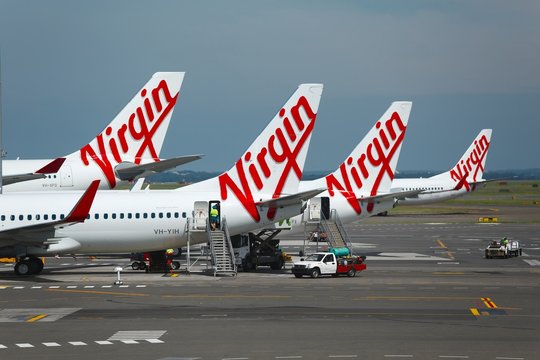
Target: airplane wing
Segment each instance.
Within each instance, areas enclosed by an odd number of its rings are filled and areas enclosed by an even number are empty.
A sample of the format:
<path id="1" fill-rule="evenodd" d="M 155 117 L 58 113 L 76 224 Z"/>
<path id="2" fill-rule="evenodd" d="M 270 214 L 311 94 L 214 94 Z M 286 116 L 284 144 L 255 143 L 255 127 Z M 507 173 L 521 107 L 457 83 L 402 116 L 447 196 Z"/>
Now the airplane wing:
<path id="1" fill-rule="evenodd" d="M 257 206 L 277 208 L 278 207 L 292 205 L 296 204 L 302 201 L 306 201 L 325 191 L 325 188 L 310 190 L 290 195 L 283 196 L 278 198 L 261 201 L 256 203 Z"/>
<path id="2" fill-rule="evenodd" d="M 0 242 L 13 239 L 22 240 L 19 242 L 43 242 L 44 237 L 43 233 L 51 234 L 49 236 L 54 236 L 55 230 L 81 222 L 85 221 L 88 215 L 99 186 L 100 180 L 94 180 L 78 201 L 67 216 L 63 219 L 52 221 L 42 222 L 38 224 L 23 226 L 2 231 L 0 231 Z"/>
<path id="3" fill-rule="evenodd" d="M 369 202 L 387 200 L 392 199 L 397 200 L 402 199 L 408 197 L 414 197 L 421 193 L 425 193 L 424 192 L 423 190 L 413 190 L 409 191 L 399 191 L 388 193 L 378 195 L 362 197 L 357 199 L 358 201 L 362 202 L 367 201 Z"/>
<path id="4" fill-rule="evenodd" d="M 174 168 L 202 158 L 204 155 L 199 154 L 195 155 L 191 155 L 178 157 L 140 165 L 126 162 L 118 164 L 115 169 L 116 174 L 119 179 L 126 181 L 130 181 L 144 174 L 144 176 Z"/>
<path id="5" fill-rule="evenodd" d="M 46 174 L 50 174 L 57 173 L 64 162 L 66 158 L 57 158 L 40 169 L 33 173 L 18 174 L 10 175 L 2 175 L 2 185 L 8 185 L 21 182 L 38 179 L 45 178 Z"/>

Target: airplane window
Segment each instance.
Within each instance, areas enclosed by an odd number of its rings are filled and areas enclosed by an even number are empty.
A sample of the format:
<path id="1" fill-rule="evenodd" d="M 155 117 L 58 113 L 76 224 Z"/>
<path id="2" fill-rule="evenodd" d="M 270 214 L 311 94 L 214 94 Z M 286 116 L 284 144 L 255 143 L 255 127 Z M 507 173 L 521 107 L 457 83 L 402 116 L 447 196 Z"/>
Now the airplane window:
<path id="1" fill-rule="evenodd" d="M 15 219 L 15 215 L 11 215 L 10 217 L 11 221 L 14 221 Z"/>
<path id="2" fill-rule="evenodd" d="M 128 213 L 127 215 L 128 219 L 132 219 L 132 213 Z"/>
<path id="3" fill-rule="evenodd" d="M 104 219 L 108 219 L 108 213 L 104 213 L 103 216 Z"/>
<path id="4" fill-rule="evenodd" d="M 182 212 L 182 218 L 186 218 L 187 215 L 186 212 Z"/>
<path id="5" fill-rule="evenodd" d="M 161 218 L 163 218 L 163 213 L 159 212 L 161 213 L 158 213 L 158 217 Z"/>
<path id="6" fill-rule="evenodd" d="M 48 214 L 44 214 L 43 218 L 45 219 L 43 220 L 48 220 Z"/>
<path id="7" fill-rule="evenodd" d="M 174 218 L 179 218 L 179 213 L 177 212 L 174 213 Z"/>
<path id="8" fill-rule="evenodd" d="M 87 214 L 86 219 L 90 219 L 90 214 Z"/>
<path id="9" fill-rule="evenodd" d="M 27 220 L 32 220 L 32 215 L 27 215 Z"/>
<path id="10" fill-rule="evenodd" d="M 99 218 L 99 213 L 96 213 L 94 216 L 97 221 Z"/>
<path id="11" fill-rule="evenodd" d="M 56 220 L 56 214 L 52 214 L 51 217 L 52 220 Z"/>
<path id="12" fill-rule="evenodd" d="M 143 213 L 143 217 L 144 219 L 148 218 L 148 214 L 147 213 Z"/>
<path id="13" fill-rule="evenodd" d="M 5 215 L 1 215 L 0 219 L 2 220 L 0 221 L 5 221 L 6 218 Z"/>
<path id="14" fill-rule="evenodd" d="M 155 218 L 156 213 L 155 215 L 155 213 L 151 213 L 151 218 Z"/>
<path id="15" fill-rule="evenodd" d="M 64 219 L 65 218 L 64 214 L 60 214 L 60 219 Z"/>
<path id="16" fill-rule="evenodd" d="M 140 218 L 140 214 L 139 213 L 135 213 L 135 218 L 138 219 Z"/>
<path id="17" fill-rule="evenodd" d="M 171 218 L 171 213 L 169 212 L 167 212 L 166 215 L 167 218 Z"/>
<path id="18" fill-rule="evenodd" d="M 116 219 L 116 213 L 112 213 L 111 217 L 112 215 L 112 219 Z"/>
<path id="19" fill-rule="evenodd" d="M 120 213 L 119 216 L 120 219 L 124 219 L 124 213 Z"/>
<path id="20" fill-rule="evenodd" d="M 36 214 L 35 216 L 36 220 L 40 220 L 40 214 Z"/>
<path id="21" fill-rule="evenodd" d="M 23 215 L 19 215 L 19 219 L 21 222 L 24 218 L 24 216 Z"/>

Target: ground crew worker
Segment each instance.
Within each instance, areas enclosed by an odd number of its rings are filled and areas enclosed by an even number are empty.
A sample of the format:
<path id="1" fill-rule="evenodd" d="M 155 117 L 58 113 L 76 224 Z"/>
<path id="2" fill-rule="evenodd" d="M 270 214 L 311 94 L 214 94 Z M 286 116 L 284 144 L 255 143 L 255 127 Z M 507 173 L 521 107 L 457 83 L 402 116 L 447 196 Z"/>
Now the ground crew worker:
<path id="1" fill-rule="evenodd" d="M 507 246 L 509 241 L 508 241 L 507 237 L 503 237 L 505 238 L 502 238 L 501 243 L 501 245 L 506 246 Z"/>
<path id="2" fill-rule="evenodd" d="M 167 249 L 166 252 L 166 260 L 165 273 L 173 273 L 172 264 L 174 254 L 174 250 L 172 249 Z"/>
<path id="3" fill-rule="evenodd" d="M 219 210 L 217 209 L 217 205 L 213 205 L 210 212 L 210 220 L 211 230 L 215 231 L 218 224 L 219 216 Z"/>

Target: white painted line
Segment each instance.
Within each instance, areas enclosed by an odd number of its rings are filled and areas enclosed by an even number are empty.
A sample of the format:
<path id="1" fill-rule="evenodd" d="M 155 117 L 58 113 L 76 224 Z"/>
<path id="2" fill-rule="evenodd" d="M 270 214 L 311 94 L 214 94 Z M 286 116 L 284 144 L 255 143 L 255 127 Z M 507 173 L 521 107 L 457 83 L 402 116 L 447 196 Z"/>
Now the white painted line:
<path id="1" fill-rule="evenodd" d="M 157 339 L 145 339 L 146 341 L 150 343 L 157 344 L 164 343 L 164 341 Z"/>
<path id="2" fill-rule="evenodd" d="M 384 357 L 389 358 L 411 358 L 414 356 L 412 355 L 401 355 L 397 354 L 399 355 L 384 355 Z"/>
<path id="3" fill-rule="evenodd" d="M 18 346 L 20 348 L 33 348 L 34 346 L 34 345 L 27 343 L 19 343 L 21 344 L 16 344 L 16 346 Z"/>
<path id="4" fill-rule="evenodd" d="M 246 357 L 244 358 L 224 358 L 221 360 L 248 360 L 250 359 Z"/>
<path id="5" fill-rule="evenodd" d="M 112 345 L 113 343 L 109 341 L 95 341 L 95 343 L 97 343 L 99 345 Z"/>
<path id="6" fill-rule="evenodd" d="M 130 286 L 128 285 L 121 285 L 118 287 L 123 288 L 127 288 Z"/>
<path id="7" fill-rule="evenodd" d="M 59 286 L 49 286 L 49 289 L 58 289 L 61 287 Z"/>
<path id="8" fill-rule="evenodd" d="M 357 355 L 330 355 L 327 357 L 332 358 L 356 358 L 359 356 Z"/>
<path id="9" fill-rule="evenodd" d="M 70 342 L 68 343 L 74 346 L 86 346 L 87 344 L 83 342 L 77 341 L 73 342 Z"/>
<path id="10" fill-rule="evenodd" d="M 77 286 L 67 286 L 67 289 L 73 289 L 77 288 Z"/>
<path id="11" fill-rule="evenodd" d="M 275 359 L 299 359 L 303 358 L 303 356 L 276 356 Z"/>
<path id="12" fill-rule="evenodd" d="M 141 330 L 139 331 L 119 331 L 117 332 L 106 340 L 112 341 L 117 340 L 123 341 L 124 340 L 144 340 L 148 341 L 148 339 L 158 339 L 166 333 L 166 330 Z"/>
<path id="13" fill-rule="evenodd" d="M 15 286 L 17 287 L 13 287 L 13 289 L 17 289 L 17 290 L 26 288 L 22 286 Z"/>
<path id="14" fill-rule="evenodd" d="M 121 340 L 122 343 L 127 344 L 139 344 L 138 341 L 134 340 Z"/>
<path id="15" fill-rule="evenodd" d="M 7 347 L 8 346 L 1 345 L 0 343 L 0 349 L 6 349 Z"/>
<path id="16" fill-rule="evenodd" d="M 143 288 L 147 287 L 147 285 L 136 285 L 137 288 Z"/>
<path id="17" fill-rule="evenodd" d="M 41 286 L 32 286 L 31 289 L 40 289 L 43 287 Z"/>
<path id="18" fill-rule="evenodd" d="M 85 289 L 94 288 L 96 287 L 94 286 L 84 286 Z"/>
<path id="19" fill-rule="evenodd" d="M 103 285 L 102 288 L 112 288 L 112 285 Z"/>
<path id="20" fill-rule="evenodd" d="M 43 346 L 50 347 L 60 347 L 61 345 L 55 342 L 46 342 L 41 344 L 45 345 Z"/>
<path id="21" fill-rule="evenodd" d="M 497 360 L 524 360 L 524 358 L 518 357 L 520 358 L 512 357 L 496 357 Z"/>
<path id="22" fill-rule="evenodd" d="M 522 260 L 531 266 L 540 266 L 540 261 L 538 260 L 528 260 L 524 259 Z"/>
<path id="23" fill-rule="evenodd" d="M 467 359 L 470 357 L 468 356 L 452 355 L 440 355 L 439 358 L 444 358 L 461 359 Z"/>

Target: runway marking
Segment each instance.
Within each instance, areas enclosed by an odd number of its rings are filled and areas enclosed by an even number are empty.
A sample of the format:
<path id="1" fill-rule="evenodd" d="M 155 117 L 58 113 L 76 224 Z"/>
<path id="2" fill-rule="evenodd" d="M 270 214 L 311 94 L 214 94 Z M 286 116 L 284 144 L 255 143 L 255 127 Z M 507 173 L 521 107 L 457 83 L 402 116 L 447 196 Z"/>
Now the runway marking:
<path id="1" fill-rule="evenodd" d="M 80 341 L 76 341 L 72 342 L 67 342 L 70 344 L 74 346 L 87 346 L 88 344 L 84 342 Z"/>
<path id="2" fill-rule="evenodd" d="M 303 356 L 276 356 L 275 359 L 299 359 L 303 358 Z"/>
<path id="3" fill-rule="evenodd" d="M 357 355 L 330 355 L 327 357 L 332 358 L 356 358 L 359 356 Z"/>
<path id="4" fill-rule="evenodd" d="M 113 343 L 109 341 L 95 341 L 96 344 L 101 345 L 112 345 Z"/>
<path id="5" fill-rule="evenodd" d="M 488 308 L 495 309 L 497 308 L 496 304 L 493 302 L 492 302 L 490 298 L 481 298 L 481 299 Z"/>
<path id="6" fill-rule="evenodd" d="M 41 314 L 30 318 L 27 320 L 25 321 L 28 323 L 32 323 L 40 320 L 48 316 L 48 314 Z"/>
<path id="7" fill-rule="evenodd" d="M 140 344 L 135 340 L 121 340 L 122 343 L 130 345 L 128 344 Z"/>
<path id="8" fill-rule="evenodd" d="M 79 290 L 57 289 L 47 289 L 47 291 L 61 292 L 74 293 L 95 294 L 100 295 L 106 295 L 127 296 L 136 296 L 145 297 L 149 296 L 148 294 L 138 293 L 128 293 L 107 291 L 85 290 Z"/>
<path id="9" fill-rule="evenodd" d="M 439 355 L 439 358 L 444 358 L 461 359 L 468 359 L 469 357 L 470 356 L 453 355 Z"/>
<path id="10" fill-rule="evenodd" d="M 353 300 L 361 301 L 362 300 L 387 300 L 406 301 L 429 300 L 443 301 L 452 300 L 473 300 L 478 298 L 472 297 L 438 297 L 416 296 L 367 296 L 365 297 L 353 298 Z"/>
<path id="11" fill-rule="evenodd" d="M 288 299 L 292 297 L 288 295 L 251 295 L 229 294 L 219 295 L 197 294 L 190 294 L 188 295 L 161 295 L 162 298 L 197 298 L 220 299 L 277 299 Z"/>
<path id="12" fill-rule="evenodd" d="M 106 340 L 110 341 L 119 340 L 121 341 L 126 340 L 143 340 L 154 339 L 158 339 L 166 333 L 166 330 L 140 330 L 138 331 L 118 331 Z"/>
<path id="13" fill-rule="evenodd" d="M 411 358 L 414 356 L 412 355 L 384 355 L 384 357 L 393 358 Z"/>
<path id="14" fill-rule="evenodd" d="M 6 349 L 7 347 L 8 346 L 1 345 L 0 343 L 0 349 Z"/>
<path id="15" fill-rule="evenodd" d="M 480 314 L 478 310 L 479 309 L 471 308 L 470 310 L 473 315 L 476 316 L 480 316 Z"/>
<path id="16" fill-rule="evenodd" d="M 538 260 L 533 260 L 521 259 L 525 262 L 531 266 L 540 266 L 540 261 Z"/>
<path id="17" fill-rule="evenodd" d="M 46 342 L 41 344 L 45 345 L 43 346 L 50 347 L 58 347 L 62 346 L 58 343 L 54 342 Z"/>
<path id="18" fill-rule="evenodd" d="M 33 348 L 34 346 L 34 345 L 27 343 L 18 343 L 20 344 L 15 344 L 17 347 L 22 348 Z"/>
<path id="19" fill-rule="evenodd" d="M 497 357 L 494 359 L 499 360 L 524 360 L 524 358 L 520 357 L 519 358 L 513 357 Z"/>

